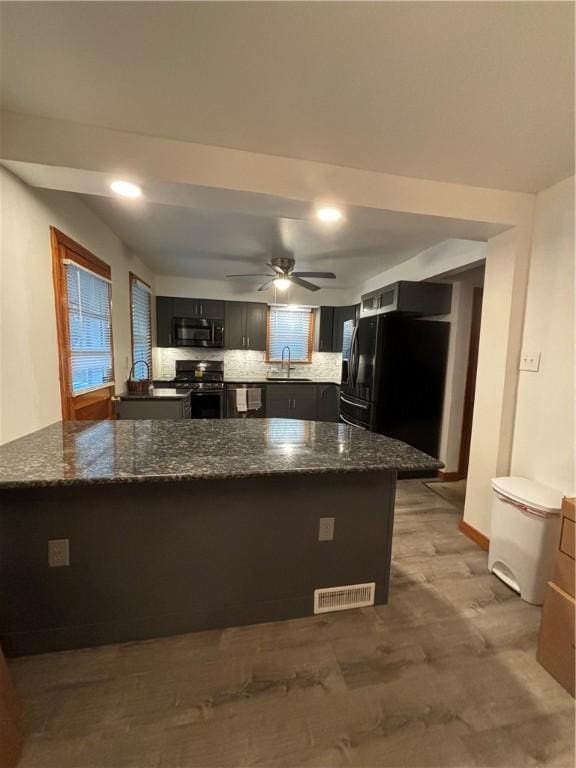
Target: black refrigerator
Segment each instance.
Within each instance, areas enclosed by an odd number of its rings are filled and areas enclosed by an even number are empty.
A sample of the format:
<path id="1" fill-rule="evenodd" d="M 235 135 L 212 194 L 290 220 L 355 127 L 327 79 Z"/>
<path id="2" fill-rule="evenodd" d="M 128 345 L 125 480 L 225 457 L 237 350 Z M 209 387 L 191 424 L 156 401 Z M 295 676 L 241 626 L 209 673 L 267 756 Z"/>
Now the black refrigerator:
<path id="1" fill-rule="evenodd" d="M 358 320 L 357 325 L 345 327 L 340 404 L 340 422 L 399 439 L 433 456 L 438 457 L 444 393 L 444 387 L 450 327 L 448 322 L 424 320 L 398 315 L 375 315 Z"/>

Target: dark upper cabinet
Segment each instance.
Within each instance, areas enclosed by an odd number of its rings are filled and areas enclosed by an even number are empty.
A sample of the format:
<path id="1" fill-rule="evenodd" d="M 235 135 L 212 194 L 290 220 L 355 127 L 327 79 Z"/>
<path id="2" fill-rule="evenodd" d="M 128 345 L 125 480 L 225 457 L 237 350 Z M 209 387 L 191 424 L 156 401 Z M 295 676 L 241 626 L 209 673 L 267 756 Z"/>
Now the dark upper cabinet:
<path id="1" fill-rule="evenodd" d="M 173 317 L 192 318 L 200 317 L 210 319 L 222 319 L 224 316 L 224 302 L 216 300 L 185 298 L 173 298 Z"/>
<path id="2" fill-rule="evenodd" d="M 247 349 L 264 351 L 266 348 L 267 304 L 254 302 L 225 302 L 225 349 Z"/>
<path id="3" fill-rule="evenodd" d="M 334 316 L 334 307 L 326 306 L 320 306 L 319 329 L 318 351 L 323 352 L 333 352 L 333 338 Z"/>
<path id="4" fill-rule="evenodd" d="M 224 317 L 224 301 L 200 299 L 200 316 L 209 319 L 218 319 L 222 320 Z"/>
<path id="5" fill-rule="evenodd" d="M 157 296 L 156 301 L 156 342 L 158 347 L 172 347 L 172 330 L 173 308 L 173 297 Z"/>
<path id="6" fill-rule="evenodd" d="M 320 384 L 318 387 L 318 408 L 317 419 L 320 421 L 335 422 L 339 422 L 339 397 L 340 389 L 337 384 Z"/>
<path id="7" fill-rule="evenodd" d="M 225 348 L 230 349 L 244 349 L 246 332 L 245 325 L 245 305 L 241 302 L 225 302 L 224 326 L 225 332 Z"/>
<path id="8" fill-rule="evenodd" d="M 377 313 L 386 313 L 401 312 L 408 315 L 417 316 L 425 316 L 444 315 L 450 313 L 451 307 L 452 285 L 447 283 L 441 283 L 410 281 L 401 281 L 361 296 L 361 313 L 363 317 Z"/>
<path id="9" fill-rule="evenodd" d="M 335 352 L 342 352 L 343 344 L 343 327 L 345 322 L 349 320 L 357 321 L 357 305 L 351 306 L 340 306 L 334 308 L 333 338 L 332 351 Z"/>
<path id="10" fill-rule="evenodd" d="M 263 303 L 253 302 L 245 303 L 246 311 L 246 348 L 254 350 L 266 351 L 267 339 L 267 305 Z"/>

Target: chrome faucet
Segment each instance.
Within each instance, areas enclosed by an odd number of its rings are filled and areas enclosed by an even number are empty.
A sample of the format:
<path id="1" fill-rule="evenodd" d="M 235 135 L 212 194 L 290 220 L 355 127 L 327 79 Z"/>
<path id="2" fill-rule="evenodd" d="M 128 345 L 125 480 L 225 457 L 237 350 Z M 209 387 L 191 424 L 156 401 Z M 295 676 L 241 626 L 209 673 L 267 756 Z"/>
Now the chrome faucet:
<path id="1" fill-rule="evenodd" d="M 290 347 L 287 345 L 283 347 L 281 357 L 281 370 L 284 371 L 284 356 L 285 350 L 288 350 L 288 357 L 287 378 L 290 378 L 291 364 L 291 356 Z"/>

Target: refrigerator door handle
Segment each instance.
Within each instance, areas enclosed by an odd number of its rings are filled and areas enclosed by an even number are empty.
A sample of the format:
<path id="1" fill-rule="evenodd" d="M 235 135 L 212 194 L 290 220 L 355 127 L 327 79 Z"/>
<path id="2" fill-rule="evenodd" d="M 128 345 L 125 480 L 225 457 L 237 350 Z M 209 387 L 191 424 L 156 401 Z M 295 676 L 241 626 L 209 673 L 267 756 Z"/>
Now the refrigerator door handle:
<path id="1" fill-rule="evenodd" d="M 356 326 L 353 342 L 352 354 L 353 356 L 353 376 L 352 385 L 355 386 L 357 385 L 358 370 L 358 326 Z"/>
<path id="2" fill-rule="evenodd" d="M 348 379 L 347 383 L 354 386 L 354 351 L 355 345 L 358 329 L 358 323 L 354 327 L 350 344 L 349 357 Z"/>
<path id="3" fill-rule="evenodd" d="M 340 419 L 345 423 L 348 425 L 356 428 L 365 430 L 365 427 L 363 427 L 359 425 L 347 420 L 341 413 L 340 415 Z"/>
<path id="4" fill-rule="evenodd" d="M 345 403 L 354 407 L 360 408 L 365 410 L 369 410 L 369 406 L 365 404 L 356 403 L 346 398 L 342 395 L 341 394 L 340 399 L 340 400 Z"/>

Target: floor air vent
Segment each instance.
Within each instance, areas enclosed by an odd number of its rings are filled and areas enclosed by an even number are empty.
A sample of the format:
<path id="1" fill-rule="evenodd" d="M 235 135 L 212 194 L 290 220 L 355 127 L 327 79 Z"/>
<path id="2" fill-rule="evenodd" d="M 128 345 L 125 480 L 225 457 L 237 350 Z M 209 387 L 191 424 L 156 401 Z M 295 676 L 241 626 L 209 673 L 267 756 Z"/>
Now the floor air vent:
<path id="1" fill-rule="evenodd" d="M 364 584 L 360 584 L 318 589 L 314 591 L 314 612 L 315 614 L 349 609 L 374 605 L 375 587 L 375 583 L 368 583 Z"/>

